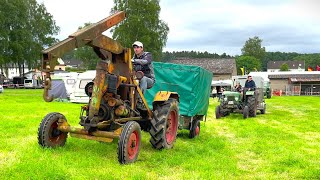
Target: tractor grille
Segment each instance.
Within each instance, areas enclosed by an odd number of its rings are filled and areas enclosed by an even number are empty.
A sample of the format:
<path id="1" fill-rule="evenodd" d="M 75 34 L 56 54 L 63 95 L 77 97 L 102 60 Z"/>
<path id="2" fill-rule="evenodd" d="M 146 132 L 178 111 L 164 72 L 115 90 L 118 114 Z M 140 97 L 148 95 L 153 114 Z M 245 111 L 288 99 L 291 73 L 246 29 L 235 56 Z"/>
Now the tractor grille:
<path id="1" fill-rule="evenodd" d="M 233 96 L 228 96 L 227 99 L 229 101 L 235 101 L 235 97 Z"/>

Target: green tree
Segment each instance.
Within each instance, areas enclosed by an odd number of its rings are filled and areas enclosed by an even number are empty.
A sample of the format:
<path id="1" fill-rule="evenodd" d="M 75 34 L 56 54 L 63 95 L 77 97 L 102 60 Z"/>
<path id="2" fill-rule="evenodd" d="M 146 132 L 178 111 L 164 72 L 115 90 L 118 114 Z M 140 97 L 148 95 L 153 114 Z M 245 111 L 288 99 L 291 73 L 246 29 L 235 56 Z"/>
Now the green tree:
<path id="1" fill-rule="evenodd" d="M 289 67 L 287 63 L 283 63 L 280 67 L 280 71 L 289 71 Z"/>
<path id="2" fill-rule="evenodd" d="M 57 40 L 51 36 L 58 34 L 59 28 L 55 23 L 51 14 L 47 12 L 44 4 L 38 4 L 36 0 L 1 0 L 0 5 L 0 67 L 4 68 L 11 64 L 19 67 L 20 74 L 23 74 L 24 65 L 27 64 L 31 68 L 38 67 L 41 51 L 45 47 L 52 45 Z"/>
<path id="3" fill-rule="evenodd" d="M 161 9 L 159 3 L 160 0 L 134 0 L 124 1 L 114 0 L 114 6 L 111 12 L 113 13 L 120 10 L 126 12 L 126 19 L 120 23 L 112 30 L 113 38 L 121 42 L 122 45 L 126 47 L 131 47 L 133 42 L 137 40 L 143 42 L 145 51 L 151 52 L 155 61 L 159 61 L 161 58 L 163 48 L 166 44 L 169 28 L 167 24 L 163 21 L 159 19 L 159 14 Z"/>
<path id="4" fill-rule="evenodd" d="M 252 56 L 239 56 L 237 57 L 236 58 L 237 73 L 240 74 L 241 74 L 241 69 L 239 69 L 244 67 L 246 74 L 248 74 L 252 71 L 257 71 L 261 70 L 261 65 L 260 61 L 256 58 Z"/>
<path id="5" fill-rule="evenodd" d="M 265 47 L 262 47 L 262 41 L 259 37 L 255 36 L 256 37 L 250 38 L 245 43 L 245 44 L 241 50 L 243 56 L 252 56 L 261 61 L 265 56 L 266 50 L 265 52 Z"/>
<path id="6" fill-rule="evenodd" d="M 76 58 L 82 61 L 83 63 L 84 68 L 90 70 L 95 70 L 96 68 L 97 63 L 99 60 L 99 58 L 94 51 L 92 47 L 88 46 L 84 46 L 79 48 L 78 47 L 75 51 L 74 49 L 74 54 L 75 58 Z M 79 30 L 92 24 L 93 23 L 85 23 L 83 27 L 79 27 L 78 30 Z"/>

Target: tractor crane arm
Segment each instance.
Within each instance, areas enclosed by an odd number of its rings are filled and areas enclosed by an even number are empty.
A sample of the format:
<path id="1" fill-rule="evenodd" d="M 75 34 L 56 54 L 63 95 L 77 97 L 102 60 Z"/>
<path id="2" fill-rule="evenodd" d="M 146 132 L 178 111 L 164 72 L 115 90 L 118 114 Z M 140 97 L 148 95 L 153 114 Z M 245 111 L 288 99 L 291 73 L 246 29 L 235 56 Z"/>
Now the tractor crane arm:
<path id="1" fill-rule="evenodd" d="M 92 47 L 94 51 L 101 59 L 106 60 L 107 58 L 111 59 L 112 55 L 127 54 L 123 52 L 128 50 L 123 48 L 120 43 L 106 36 L 102 35 L 103 32 L 125 19 L 125 14 L 122 10 L 98 22 L 83 28 L 72 34 L 66 39 L 43 51 L 42 54 L 42 70 L 45 74 L 44 92 L 43 97 L 45 101 L 50 102 L 54 99 L 48 96 L 48 91 L 51 87 L 51 80 L 50 73 L 53 72 L 58 58 L 62 57 L 65 53 L 77 48 L 87 45 Z"/>

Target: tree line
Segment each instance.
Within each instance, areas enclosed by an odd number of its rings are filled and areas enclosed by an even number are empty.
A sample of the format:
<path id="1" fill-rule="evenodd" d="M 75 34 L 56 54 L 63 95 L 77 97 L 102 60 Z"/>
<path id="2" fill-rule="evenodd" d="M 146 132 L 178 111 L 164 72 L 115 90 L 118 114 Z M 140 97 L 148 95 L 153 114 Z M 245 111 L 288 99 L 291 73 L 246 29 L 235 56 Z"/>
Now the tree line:
<path id="1" fill-rule="evenodd" d="M 33 67 L 39 67 L 41 58 L 40 53 L 43 48 L 50 46 L 58 40 L 53 37 L 59 32 L 59 28 L 56 24 L 51 14 L 47 12 L 44 4 L 38 4 L 36 0 L 1 0 L 0 3 L 0 68 L 1 72 L 6 72 L 8 67 L 18 67 L 20 74 L 24 74 L 24 66 Z"/>

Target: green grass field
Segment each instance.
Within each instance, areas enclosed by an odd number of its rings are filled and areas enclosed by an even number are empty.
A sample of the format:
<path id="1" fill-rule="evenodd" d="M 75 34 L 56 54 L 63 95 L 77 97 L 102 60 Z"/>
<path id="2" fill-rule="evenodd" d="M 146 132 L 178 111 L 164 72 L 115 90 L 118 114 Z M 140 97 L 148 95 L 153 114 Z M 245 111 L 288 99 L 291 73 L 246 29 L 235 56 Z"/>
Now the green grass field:
<path id="1" fill-rule="evenodd" d="M 320 179 L 320 97 L 275 97 L 266 100 L 267 106 L 267 113 L 253 118 L 243 119 L 241 114 L 235 114 L 216 120 L 214 116 L 215 106 L 219 103 L 211 99 L 207 121 L 201 123 L 201 132 L 200 137 L 193 139 L 188 139 L 188 130 L 179 131 L 178 138 L 173 149 L 159 151 L 152 148 L 149 142 L 150 135 L 143 131 L 141 149 L 137 162 L 129 165 L 120 165 L 117 160 L 117 139 L 112 143 L 102 143 L 69 137 L 64 147 L 55 149 L 44 149 L 39 146 L 37 140 L 37 130 L 42 118 L 49 112 L 60 112 L 64 114 L 71 125 L 78 126 L 80 109 L 80 104 L 56 102 L 47 103 L 42 100 L 42 90 L 6 90 L 0 96 L 0 179 Z"/>

